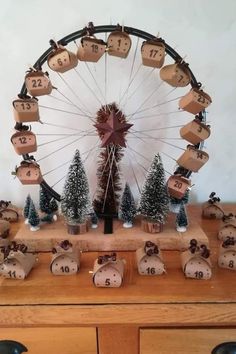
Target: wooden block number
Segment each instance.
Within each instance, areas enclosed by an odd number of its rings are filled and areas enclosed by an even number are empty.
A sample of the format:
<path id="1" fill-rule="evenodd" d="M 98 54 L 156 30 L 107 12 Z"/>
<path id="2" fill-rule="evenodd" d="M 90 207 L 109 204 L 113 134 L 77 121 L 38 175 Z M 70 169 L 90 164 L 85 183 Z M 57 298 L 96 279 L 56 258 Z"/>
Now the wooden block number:
<path id="1" fill-rule="evenodd" d="M 22 268 L 16 261 L 11 260 L 9 261 L 8 261 L 1 266 L 1 271 L 2 275 L 6 278 L 17 279 L 23 279 L 25 278 L 25 274 L 23 269 Z"/>
<path id="2" fill-rule="evenodd" d="M 76 274 L 78 270 L 78 266 L 77 262 L 69 257 L 65 256 L 60 256 L 54 260 L 51 266 L 51 270 L 53 274 L 58 275 L 69 275 Z"/>
<path id="3" fill-rule="evenodd" d="M 160 258 L 154 255 L 152 256 L 146 256 L 139 261 L 138 266 L 138 271 L 140 275 L 148 275 L 150 276 L 163 274 L 165 270 L 164 264 Z"/>
<path id="4" fill-rule="evenodd" d="M 196 279 L 202 279 L 204 274 L 203 275 L 203 271 L 196 271 L 194 274 Z"/>
<path id="5" fill-rule="evenodd" d="M 127 56 L 131 45 L 131 42 L 129 37 L 124 35 L 115 35 L 111 34 L 108 39 L 108 45 L 109 49 L 108 54 L 118 56 L 120 56 L 124 58 Z"/>
<path id="6" fill-rule="evenodd" d="M 37 103 L 33 102 L 29 102 L 25 101 L 25 102 L 16 101 L 14 104 L 14 106 L 17 112 L 30 112 L 35 111 L 36 108 L 37 110 Z"/>
<path id="7" fill-rule="evenodd" d="M 50 59 L 50 67 L 54 70 L 58 70 L 66 67 L 70 65 L 70 62 L 68 53 L 65 51 L 61 53 L 57 55 L 56 55 Z"/>
<path id="8" fill-rule="evenodd" d="M 199 104 L 202 108 L 202 109 L 206 108 L 210 105 L 211 101 L 211 99 L 207 94 L 205 97 L 204 93 L 202 93 L 198 91 L 198 92 L 194 94 L 195 99 Z"/>
<path id="9" fill-rule="evenodd" d="M 183 185 L 182 182 L 178 181 L 180 180 L 175 180 L 174 185 L 175 188 L 180 189 L 181 189 Z"/>
<path id="10" fill-rule="evenodd" d="M 232 270 L 236 270 L 236 251 L 234 250 L 230 251 L 227 251 L 224 253 L 220 255 L 218 262 L 219 266 L 224 268 Z"/>
<path id="11" fill-rule="evenodd" d="M 204 260 L 197 258 L 196 259 L 192 259 L 186 264 L 185 269 L 185 273 L 186 277 L 193 278 L 198 280 L 205 279 L 210 279 L 212 274 L 210 265 Z"/>
<path id="12" fill-rule="evenodd" d="M 152 275 L 156 274 L 156 269 L 153 267 L 148 267 L 146 270 L 146 271 L 148 275 Z"/>

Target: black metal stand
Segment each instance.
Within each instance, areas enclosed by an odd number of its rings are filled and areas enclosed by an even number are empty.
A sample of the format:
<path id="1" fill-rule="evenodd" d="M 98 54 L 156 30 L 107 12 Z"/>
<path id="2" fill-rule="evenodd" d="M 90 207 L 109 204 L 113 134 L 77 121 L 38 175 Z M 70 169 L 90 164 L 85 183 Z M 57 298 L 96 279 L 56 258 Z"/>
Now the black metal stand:
<path id="1" fill-rule="evenodd" d="M 108 215 L 104 217 L 104 234 L 112 234 L 113 232 L 113 217 L 112 215 Z"/>

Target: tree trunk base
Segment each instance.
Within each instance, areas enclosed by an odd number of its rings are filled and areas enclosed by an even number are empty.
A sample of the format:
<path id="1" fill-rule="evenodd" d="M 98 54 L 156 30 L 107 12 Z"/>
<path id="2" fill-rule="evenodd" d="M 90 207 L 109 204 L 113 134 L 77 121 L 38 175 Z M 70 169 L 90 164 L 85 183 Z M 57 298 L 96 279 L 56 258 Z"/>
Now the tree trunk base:
<path id="1" fill-rule="evenodd" d="M 141 222 L 141 229 L 146 232 L 149 233 L 159 233 L 163 231 L 163 224 L 158 222 L 153 222 L 143 219 Z"/>
<path id="2" fill-rule="evenodd" d="M 86 222 L 85 223 L 79 224 L 67 224 L 67 230 L 68 234 L 74 235 L 83 234 L 87 232 L 88 230 L 88 226 Z"/>

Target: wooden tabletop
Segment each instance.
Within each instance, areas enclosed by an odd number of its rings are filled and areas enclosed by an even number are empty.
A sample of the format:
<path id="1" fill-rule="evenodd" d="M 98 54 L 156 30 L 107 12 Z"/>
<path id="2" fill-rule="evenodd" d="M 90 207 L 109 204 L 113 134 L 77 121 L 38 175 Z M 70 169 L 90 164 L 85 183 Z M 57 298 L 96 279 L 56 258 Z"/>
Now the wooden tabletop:
<path id="1" fill-rule="evenodd" d="M 124 282 L 121 288 L 95 288 L 92 281 L 92 276 L 93 264 L 98 255 L 96 252 L 83 253 L 81 260 L 81 270 L 77 275 L 69 276 L 55 276 L 51 274 L 49 269 L 50 259 L 50 254 L 40 254 L 38 264 L 25 280 L 0 279 L 0 305 L 39 305 L 43 304 L 60 305 L 105 304 L 159 304 L 226 303 L 236 303 L 236 272 L 218 268 L 216 261 L 220 242 L 217 238 L 217 232 L 219 228 L 220 222 L 216 220 L 205 220 L 201 219 L 201 209 L 197 206 L 189 206 L 190 220 L 193 219 L 199 223 L 209 238 L 211 251 L 211 257 L 213 265 L 213 275 L 211 280 L 204 280 L 186 279 L 182 271 L 180 263 L 180 253 L 176 251 L 164 251 L 163 254 L 167 270 L 167 274 L 154 277 L 140 276 L 137 271 L 134 252 L 119 252 L 118 255 L 126 260 Z M 234 212 L 236 212 L 236 206 L 227 205 L 224 210 Z M 18 225 L 14 225 L 11 233 L 17 231 Z"/>

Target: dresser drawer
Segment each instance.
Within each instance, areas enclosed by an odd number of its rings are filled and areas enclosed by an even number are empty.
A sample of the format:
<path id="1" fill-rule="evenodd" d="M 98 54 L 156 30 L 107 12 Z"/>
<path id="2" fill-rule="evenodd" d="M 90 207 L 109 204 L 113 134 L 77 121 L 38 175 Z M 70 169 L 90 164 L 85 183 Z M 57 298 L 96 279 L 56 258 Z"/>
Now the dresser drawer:
<path id="1" fill-rule="evenodd" d="M 44 328 L 0 328 L 0 340 L 12 340 L 20 342 L 27 347 L 29 354 L 40 354 L 45 353 L 56 354 L 60 353 L 65 354 L 97 354 L 96 339 L 96 329 L 94 328 L 67 327 L 53 328 Z"/>
<path id="2" fill-rule="evenodd" d="M 168 354 L 172 353 L 179 354 L 210 354 L 213 348 L 217 345 L 223 342 L 230 341 L 236 341 L 236 329 L 214 329 L 210 328 L 211 329 L 142 329 L 140 332 L 140 354 Z"/>

